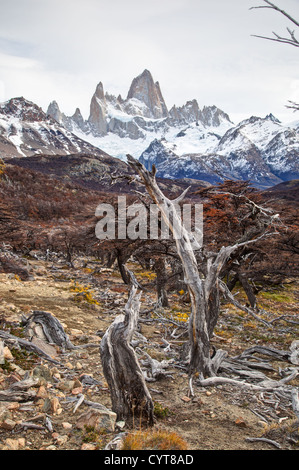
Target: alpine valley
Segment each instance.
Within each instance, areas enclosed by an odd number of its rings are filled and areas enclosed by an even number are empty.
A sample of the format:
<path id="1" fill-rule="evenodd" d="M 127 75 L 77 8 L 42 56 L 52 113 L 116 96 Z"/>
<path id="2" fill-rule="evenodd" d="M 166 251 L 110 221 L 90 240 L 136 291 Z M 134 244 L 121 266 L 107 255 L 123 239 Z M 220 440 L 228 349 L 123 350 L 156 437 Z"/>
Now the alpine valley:
<path id="1" fill-rule="evenodd" d="M 112 171 L 123 171 L 126 166 L 126 154 L 130 154 L 141 161 L 148 170 L 155 164 L 158 177 L 172 180 L 183 179 L 199 180 L 212 184 L 228 179 L 235 180 L 249 180 L 253 186 L 263 190 L 283 182 L 299 178 L 299 121 L 287 125 L 283 124 L 270 113 L 265 117 L 252 116 L 237 124 L 233 123 L 227 114 L 214 105 L 200 107 L 196 99 L 188 101 L 184 106 L 168 108 L 163 97 L 159 83 L 154 81 L 152 75 L 147 69 L 133 80 L 126 98 L 112 95 L 105 91 L 100 81 L 91 99 L 89 117 L 84 119 L 78 107 L 72 117 L 64 114 L 55 100 L 50 103 L 46 112 L 36 105 L 22 97 L 12 99 L 0 105 L 0 155 L 4 160 L 15 158 L 19 161 L 26 157 L 36 162 L 40 156 L 88 156 Z M 92 172 L 92 166 L 88 169 Z"/>

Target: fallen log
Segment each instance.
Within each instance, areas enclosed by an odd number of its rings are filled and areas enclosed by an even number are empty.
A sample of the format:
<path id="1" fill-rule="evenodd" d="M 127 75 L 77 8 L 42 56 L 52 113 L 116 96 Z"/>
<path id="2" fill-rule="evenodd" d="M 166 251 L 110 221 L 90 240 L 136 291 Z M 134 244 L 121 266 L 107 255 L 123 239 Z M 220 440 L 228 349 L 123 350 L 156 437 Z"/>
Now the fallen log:
<path id="1" fill-rule="evenodd" d="M 296 378 L 299 373 L 296 369 L 288 376 L 278 381 L 268 379 L 260 382 L 256 385 L 239 380 L 223 377 L 216 376 L 198 380 L 198 384 L 203 387 L 209 386 L 213 386 L 226 384 L 235 385 L 239 387 L 243 387 L 250 390 L 257 391 L 271 391 L 282 388 L 284 386 L 289 382 Z"/>
<path id="2" fill-rule="evenodd" d="M 56 360 L 51 357 L 47 354 L 41 349 L 37 346 L 31 342 L 24 339 L 11 334 L 0 330 L 0 338 L 8 342 L 16 343 L 27 350 L 28 350 L 42 357 L 46 360 L 55 364 L 59 365 L 60 363 Z"/>
<path id="3" fill-rule="evenodd" d="M 299 420 L 299 394 L 297 390 L 295 389 L 293 389 L 292 392 L 292 407 L 295 414 L 298 420 Z"/>
<path id="4" fill-rule="evenodd" d="M 0 392 L 0 401 L 4 401 L 21 402 L 28 401 L 34 399 L 36 395 L 36 391 L 33 390 L 29 390 L 29 388 L 37 385 L 37 381 L 31 378 L 16 382 L 7 389 Z"/>
<path id="5" fill-rule="evenodd" d="M 289 361 L 290 359 L 291 353 L 288 351 L 282 350 L 278 350 L 274 348 L 264 346 L 256 345 L 244 351 L 238 356 L 237 356 L 232 359 L 244 359 L 252 356 L 252 355 L 257 353 L 262 355 L 269 356 L 276 360 Z"/>
<path id="6" fill-rule="evenodd" d="M 148 368 L 149 370 L 150 376 L 149 378 L 147 374 L 143 374 L 145 375 L 145 380 L 148 381 L 153 381 L 158 380 L 165 377 L 172 376 L 165 371 L 169 367 L 172 360 L 164 360 L 160 362 L 155 359 L 154 359 L 145 351 L 143 351 L 138 348 L 137 347 L 137 351 L 141 354 L 146 356 L 146 360 L 142 361 L 142 365 Z"/>
<path id="7" fill-rule="evenodd" d="M 249 437 L 245 439 L 247 440 L 245 441 L 250 442 L 264 442 L 274 446 L 279 449 L 281 449 L 281 445 L 275 441 L 266 438 L 260 437 L 262 438 L 249 438 Z"/>
<path id="8" fill-rule="evenodd" d="M 14 391 L 9 389 L 4 391 L 0 391 L 0 401 L 15 402 L 22 402 L 29 401 L 35 398 L 37 392 L 33 391 Z"/>
<path id="9" fill-rule="evenodd" d="M 75 349 L 75 347 L 70 340 L 68 336 L 65 332 L 63 327 L 57 318 L 56 318 L 49 312 L 35 310 L 26 320 L 22 321 L 28 331 L 32 324 L 37 324 L 41 326 L 44 335 L 47 342 L 54 344 L 58 346 L 64 350 L 69 349 Z"/>

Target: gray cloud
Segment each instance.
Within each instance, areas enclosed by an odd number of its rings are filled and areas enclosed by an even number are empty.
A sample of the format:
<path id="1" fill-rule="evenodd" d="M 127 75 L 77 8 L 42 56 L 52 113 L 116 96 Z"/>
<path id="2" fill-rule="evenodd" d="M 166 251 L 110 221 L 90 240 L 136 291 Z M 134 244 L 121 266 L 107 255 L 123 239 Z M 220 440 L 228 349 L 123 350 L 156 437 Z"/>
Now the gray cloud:
<path id="1" fill-rule="evenodd" d="M 125 96 L 133 78 L 147 68 L 159 82 L 167 105 L 183 104 L 186 100 L 196 98 L 201 106 L 215 104 L 231 115 L 232 119 L 236 121 L 252 114 L 264 115 L 270 112 L 285 120 L 297 117 L 285 109 L 286 100 L 299 100 L 298 48 L 253 38 L 252 34 L 270 34 L 273 30 L 283 34 L 288 23 L 287 19 L 270 10 L 248 10 L 252 6 L 260 5 L 262 0 L 154 0 L 150 2 L 143 0 L 42 0 L 1 0 L 0 77 L 0 100 L 22 95 L 45 108 L 51 100 L 56 99 L 64 112 L 71 115 L 78 105 L 87 118 L 90 99 L 98 82 L 102 81 L 106 91 Z M 295 16 L 299 0 L 283 0 L 283 8 Z"/>

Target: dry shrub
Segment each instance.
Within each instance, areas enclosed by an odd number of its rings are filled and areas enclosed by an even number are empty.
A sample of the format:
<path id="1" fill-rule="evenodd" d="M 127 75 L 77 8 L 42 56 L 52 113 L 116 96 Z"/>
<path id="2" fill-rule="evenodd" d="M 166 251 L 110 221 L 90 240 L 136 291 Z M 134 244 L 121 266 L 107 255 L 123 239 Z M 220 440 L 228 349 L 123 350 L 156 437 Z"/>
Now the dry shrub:
<path id="1" fill-rule="evenodd" d="M 140 430 L 129 433 L 126 437 L 123 442 L 123 446 L 121 450 L 187 450 L 187 444 L 179 435 L 174 432 L 169 432 L 165 430 Z"/>
<path id="2" fill-rule="evenodd" d="M 294 448 L 298 449 L 299 445 L 299 420 L 295 418 L 282 423 L 275 423 L 268 425 L 265 429 L 262 436 L 280 443 L 283 446 L 290 445 Z"/>
<path id="3" fill-rule="evenodd" d="M 23 281 L 28 280 L 30 276 L 30 275 L 27 269 L 23 266 L 22 267 L 22 262 L 17 256 L 11 255 L 8 253 L 1 253 L 0 251 L 0 272 L 3 273 L 9 273 L 17 275 L 19 279 Z"/>

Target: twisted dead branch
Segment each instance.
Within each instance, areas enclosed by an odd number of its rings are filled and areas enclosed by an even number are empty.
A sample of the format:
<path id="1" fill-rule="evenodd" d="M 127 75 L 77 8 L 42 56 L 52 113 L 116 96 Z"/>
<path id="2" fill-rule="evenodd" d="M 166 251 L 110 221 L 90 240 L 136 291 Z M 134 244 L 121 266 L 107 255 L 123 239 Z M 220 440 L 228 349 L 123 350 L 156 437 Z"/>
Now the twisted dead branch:
<path id="1" fill-rule="evenodd" d="M 165 223 L 173 234 L 178 255 L 182 263 L 184 279 L 189 291 L 191 303 L 191 312 L 188 325 L 189 329 L 190 356 L 189 369 L 189 382 L 192 388 L 192 377 L 198 373 L 203 377 L 215 375 L 220 363 L 220 359 L 226 356 L 220 351 L 211 359 L 210 354 L 210 340 L 217 322 L 220 310 L 220 291 L 224 289 L 219 278 L 220 273 L 225 264 L 234 252 L 249 244 L 255 243 L 268 235 L 270 227 L 277 216 L 247 198 L 243 195 L 239 196 L 246 198 L 246 204 L 250 207 L 256 221 L 256 227 L 254 231 L 246 234 L 237 242 L 230 246 L 222 246 L 219 252 L 205 258 L 200 256 L 201 262 L 205 264 L 205 278 L 201 276 L 198 267 L 197 260 L 194 253 L 195 239 L 194 235 L 186 230 L 177 211 L 177 203 L 184 198 L 186 191 L 174 200 L 168 199 L 159 188 L 155 178 L 156 170 L 153 165 L 152 173 L 145 169 L 143 165 L 131 156 L 127 155 L 128 162 L 145 186 L 149 195 L 160 211 Z"/>
<path id="2" fill-rule="evenodd" d="M 278 33 L 272 32 L 275 37 L 270 37 L 258 35 L 253 35 L 251 36 L 256 37 L 277 42 L 284 43 L 297 47 L 299 47 L 299 42 L 295 35 L 295 31 L 287 27 L 288 37 L 284 37 L 277 34 Z M 291 22 L 296 26 L 299 27 L 299 22 L 293 17 L 288 13 L 280 8 L 269 0 L 262 0 L 267 4 L 249 8 L 250 10 L 257 9 L 270 9 L 274 10 L 278 12 L 284 16 Z"/>

